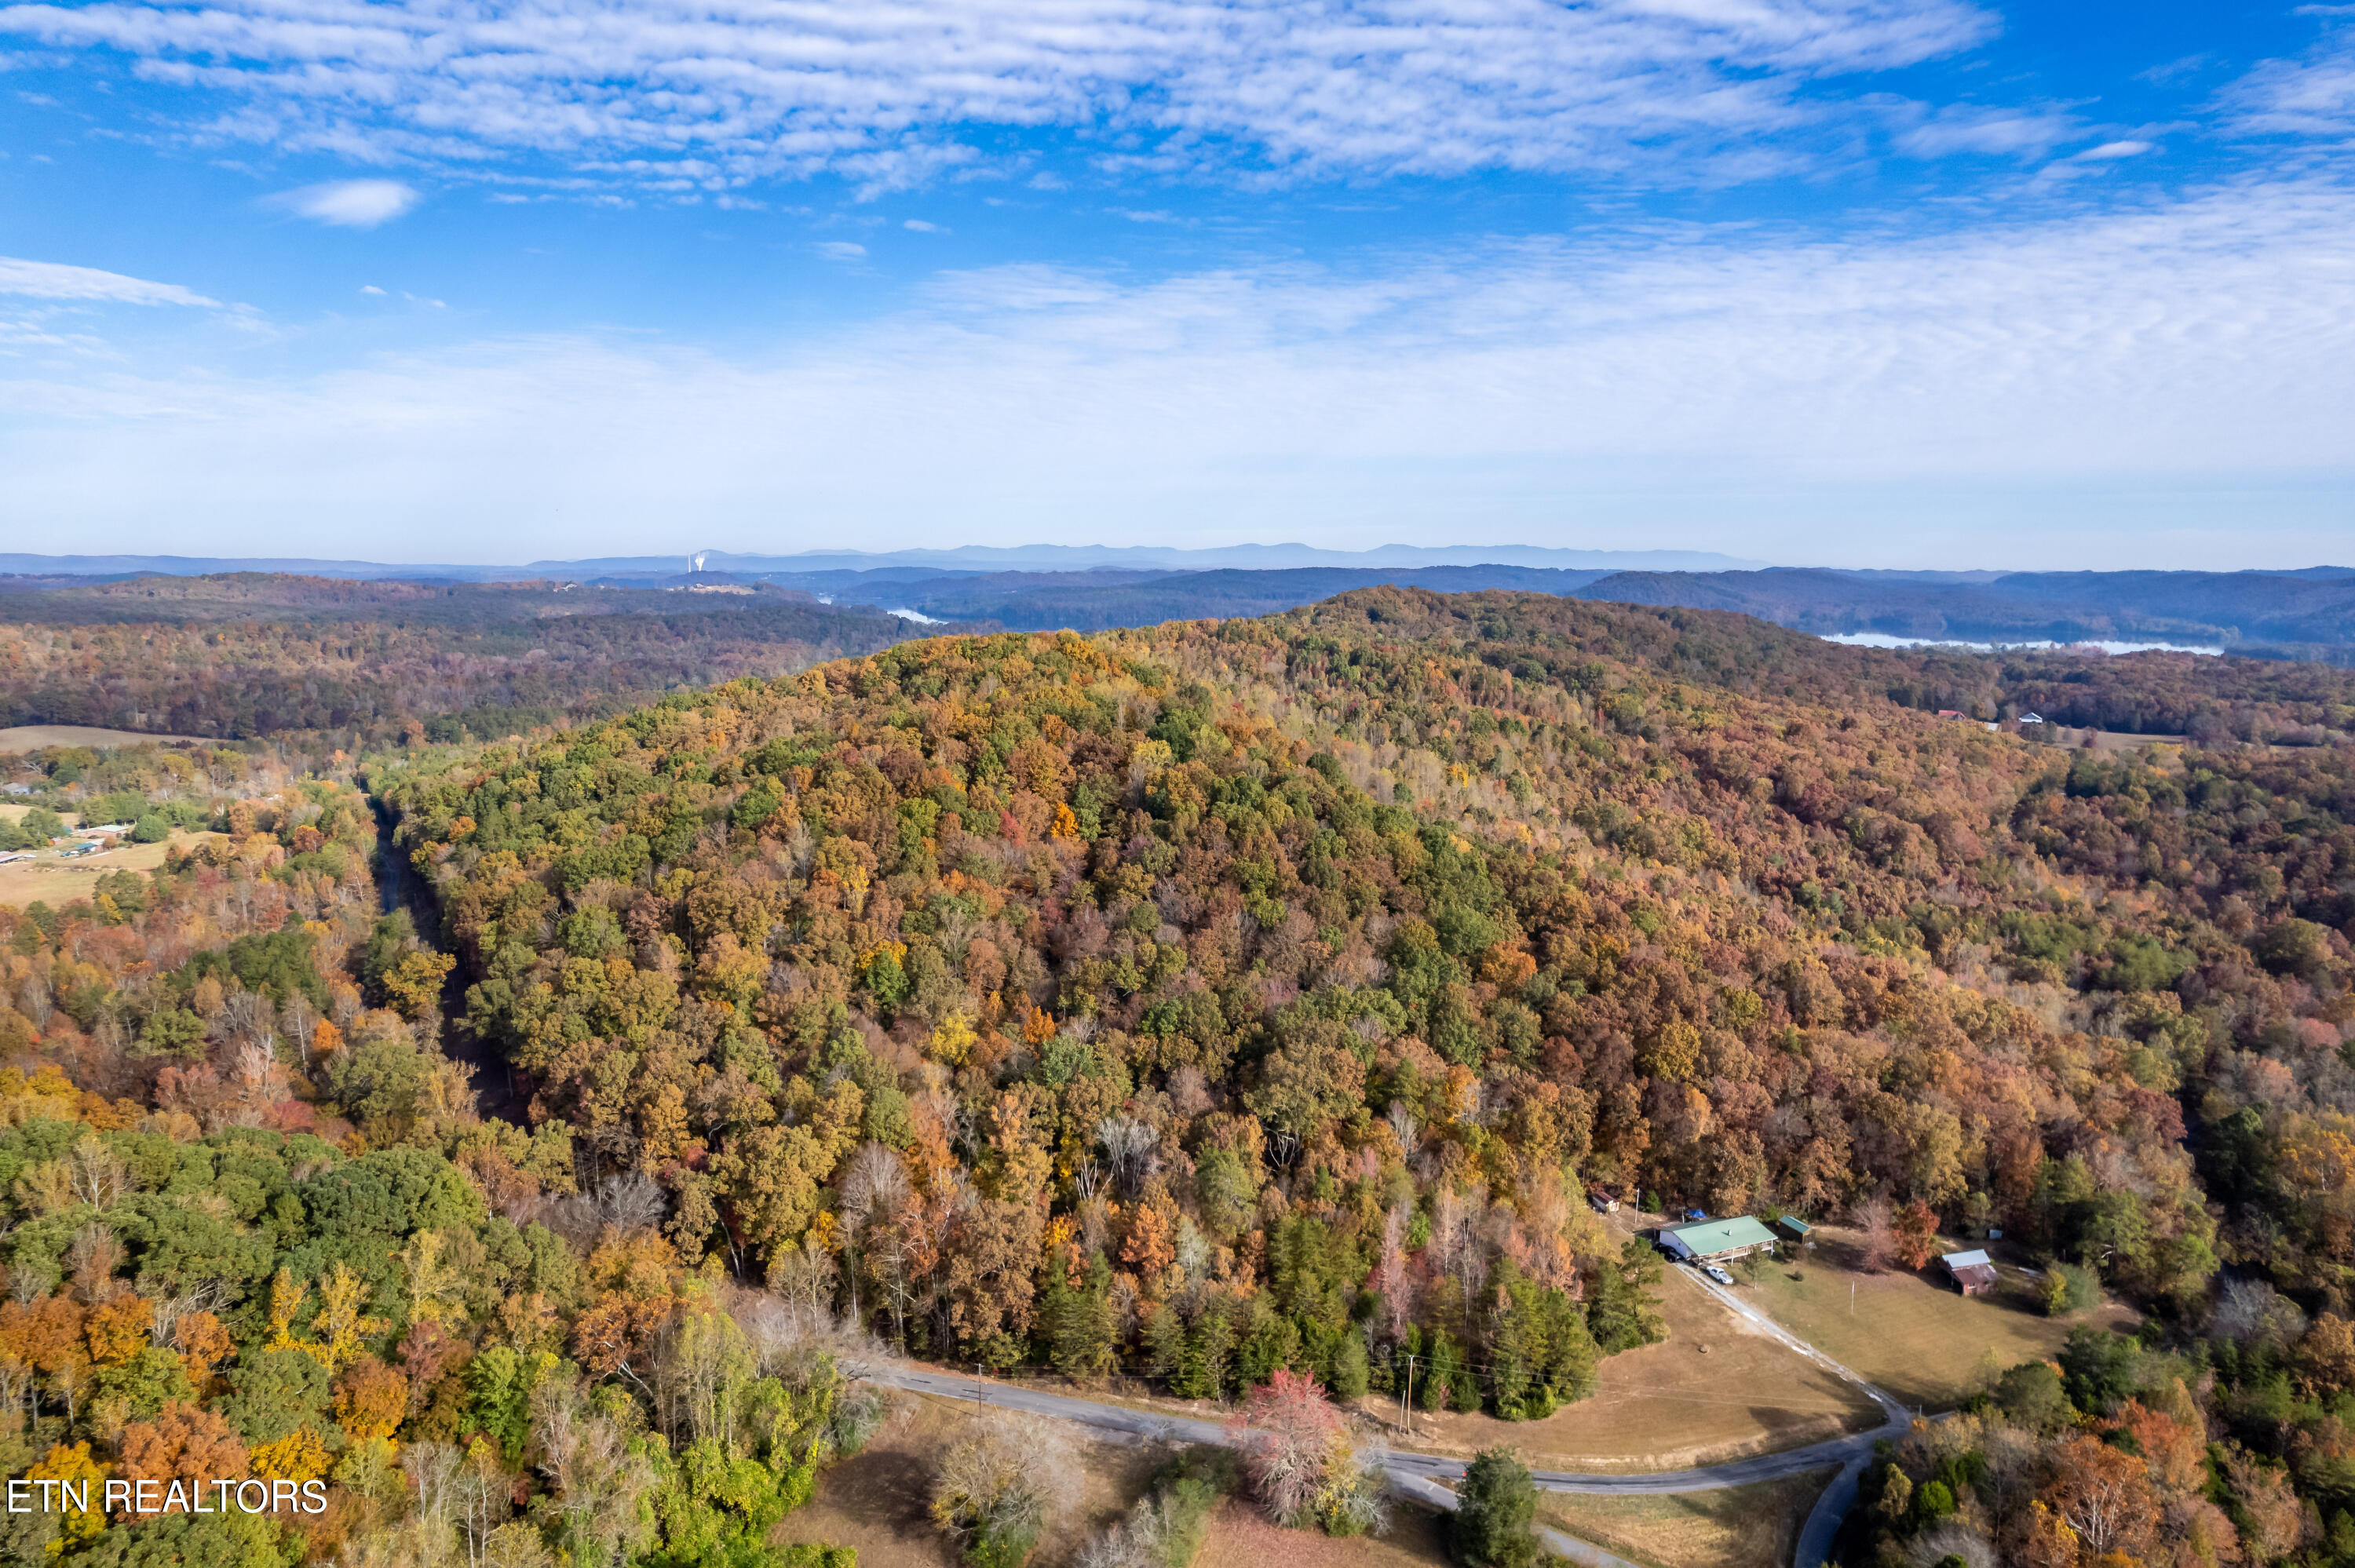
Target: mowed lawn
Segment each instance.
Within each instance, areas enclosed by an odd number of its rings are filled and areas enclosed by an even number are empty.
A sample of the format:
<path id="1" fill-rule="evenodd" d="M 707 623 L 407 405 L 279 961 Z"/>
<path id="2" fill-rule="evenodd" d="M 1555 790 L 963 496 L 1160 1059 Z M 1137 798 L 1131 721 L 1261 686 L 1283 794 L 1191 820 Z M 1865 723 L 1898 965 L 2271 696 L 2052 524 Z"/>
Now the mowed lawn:
<path id="1" fill-rule="evenodd" d="M 1858 1389 L 1741 1319 L 1678 1268 L 1670 1268 L 1662 1285 L 1668 1340 L 1601 1361 L 1596 1394 L 1538 1423 L 1507 1423 L 1484 1414 L 1415 1413 L 1408 1428 L 1393 1437 L 1398 1446 L 1465 1456 L 1497 1445 L 1512 1447 L 1535 1467 L 1606 1473 L 1671 1469 L 1796 1446 L 1878 1425 L 1881 1413 Z M 1361 1404 L 1368 1415 L 1396 1422 L 1397 1404 L 1373 1395 Z"/>
<path id="2" fill-rule="evenodd" d="M 2083 1320 L 2111 1325 L 2132 1322 L 2135 1314 L 2115 1303 L 2077 1319 L 2045 1318 L 2037 1303 L 2036 1280 L 2011 1263 L 2002 1263 L 2000 1287 L 1991 1296 L 1966 1298 L 1953 1288 L 1935 1262 L 1919 1274 L 1895 1268 L 1879 1275 L 1859 1270 L 1857 1234 L 1836 1227 L 1818 1226 L 1814 1248 L 1803 1260 L 1765 1266 L 1757 1283 L 1740 1287 L 1778 1322 L 1903 1402 L 1930 1409 L 1951 1408 L 1978 1390 L 1986 1370 L 2055 1356 L 2072 1328 Z M 1964 1250 L 1973 1244 L 1941 1243 L 1942 1250 Z"/>
<path id="3" fill-rule="evenodd" d="M 1828 1468 L 1775 1481 L 1675 1496 L 1608 1498 L 1540 1492 L 1540 1521 L 1652 1568 L 1754 1568 L 1790 1563 L 1807 1514 L 1836 1470 Z"/>

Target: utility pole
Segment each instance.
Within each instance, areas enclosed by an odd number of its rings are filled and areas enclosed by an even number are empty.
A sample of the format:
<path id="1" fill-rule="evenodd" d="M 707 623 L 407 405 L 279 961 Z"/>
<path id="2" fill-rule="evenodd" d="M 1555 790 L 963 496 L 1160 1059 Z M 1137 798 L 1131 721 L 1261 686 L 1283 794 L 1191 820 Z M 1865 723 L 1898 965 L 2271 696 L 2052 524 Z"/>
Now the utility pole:
<path id="1" fill-rule="evenodd" d="M 1408 1424 L 1411 1420 L 1412 1385 L 1417 1355 L 1411 1352 L 1407 1355 L 1408 1364 L 1405 1390 L 1401 1396 L 1401 1429 L 1403 1434 L 1408 1428 Z"/>
<path id="2" fill-rule="evenodd" d="M 981 1363 L 976 1363 L 975 1373 L 975 1386 L 976 1406 L 978 1410 L 986 1405 L 986 1391 L 982 1377 L 983 1368 Z"/>

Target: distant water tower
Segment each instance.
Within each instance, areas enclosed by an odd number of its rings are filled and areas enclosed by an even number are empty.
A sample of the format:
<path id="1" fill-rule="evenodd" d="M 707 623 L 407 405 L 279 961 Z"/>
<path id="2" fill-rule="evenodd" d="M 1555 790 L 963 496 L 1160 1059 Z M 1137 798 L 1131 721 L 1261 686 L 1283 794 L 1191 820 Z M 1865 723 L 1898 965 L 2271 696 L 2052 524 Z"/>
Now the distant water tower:
<path id="1" fill-rule="evenodd" d="M 691 571 L 699 574 L 705 569 L 705 563 L 708 557 L 707 554 L 699 553 L 691 557 Z"/>

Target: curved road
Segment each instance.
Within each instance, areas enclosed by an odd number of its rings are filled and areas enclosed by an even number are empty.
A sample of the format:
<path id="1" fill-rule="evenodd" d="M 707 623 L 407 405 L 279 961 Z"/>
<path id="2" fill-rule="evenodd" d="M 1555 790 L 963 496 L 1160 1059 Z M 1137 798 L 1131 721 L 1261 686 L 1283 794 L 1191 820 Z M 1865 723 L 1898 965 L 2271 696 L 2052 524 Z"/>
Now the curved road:
<path id="1" fill-rule="evenodd" d="M 1904 1406 L 1721 1287 L 1689 1272 L 1678 1271 L 1753 1327 L 1854 1385 L 1881 1407 L 1885 1420 L 1870 1431 L 1788 1449 L 1684 1469 L 1624 1475 L 1538 1470 L 1532 1476 L 1540 1489 L 1565 1493 L 1610 1496 L 1669 1495 L 1742 1486 L 1838 1465 L 1841 1471 L 1818 1500 L 1802 1531 L 1795 1568 L 1819 1568 L 1857 1490 L 1858 1481 L 1878 1441 L 1903 1435 L 1913 1418 Z M 1125 1440 L 1152 1438 L 1221 1445 L 1232 1439 L 1225 1424 L 1168 1415 L 903 1363 L 878 1362 L 864 1372 L 873 1382 L 915 1392 L 1063 1419 Z M 1445 1483 L 1463 1478 L 1465 1460 L 1394 1449 L 1387 1466 L 1397 1489 L 1431 1506 L 1452 1510 L 1456 1497 Z M 1639 1568 L 1597 1547 L 1548 1529 L 1539 1532 L 1556 1554 L 1591 1568 Z"/>

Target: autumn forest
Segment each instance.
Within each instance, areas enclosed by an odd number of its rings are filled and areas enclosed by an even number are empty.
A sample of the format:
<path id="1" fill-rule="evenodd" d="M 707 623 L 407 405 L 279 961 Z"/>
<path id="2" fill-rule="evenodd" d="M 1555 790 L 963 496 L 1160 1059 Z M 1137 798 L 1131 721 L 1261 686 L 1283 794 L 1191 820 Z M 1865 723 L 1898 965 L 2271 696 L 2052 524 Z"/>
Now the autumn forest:
<path id="1" fill-rule="evenodd" d="M 1792 1215 L 1853 1227 L 1893 1270 L 1995 1232 L 2041 1270 L 2057 1315 L 2115 1300 L 2131 1330 L 2080 1323 L 2056 1356 L 1994 1367 L 1964 1408 L 1877 1455 L 1840 1550 L 1852 1563 L 2355 1564 L 2355 672 L 2264 661 L 1841 648 L 1732 613 L 1378 588 L 1269 617 L 1093 632 L 938 636 L 802 602 L 544 617 L 564 645 L 531 659 L 514 599 L 341 604 L 334 615 L 413 618 L 360 639 L 285 598 L 87 628 L 0 628 L 0 677 L 25 716 L 195 730 L 200 745 L 41 747 L 0 762 L 33 810 L 156 824 L 153 869 L 108 873 L 75 898 L 0 906 L 0 1461 L 28 1479 L 319 1482 L 320 1512 L 40 1510 L 0 1516 L 0 1557 L 65 1563 L 849 1564 L 839 1547 L 779 1543 L 776 1529 L 887 1417 L 882 1361 L 1138 1388 L 1331 1443 L 1341 1413 L 1381 1401 L 1487 1421 L 1498 1444 L 1591 1398 L 1607 1365 L 1667 1336 L 1660 1255 L 1598 1210 Z M 1379 1527 L 1383 1506 L 1338 1459 L 1291 1472 L 1246 1446 L 1246 1480 L 1288 1524 L 1342 1534 Z M 970 1453 L 935 1508 L 969 1562 L 1018 1568 L 1037 1533 Z M 1094 1546 L 1102 1565 L 1185 1562 L 1168 1532 Z"/>

